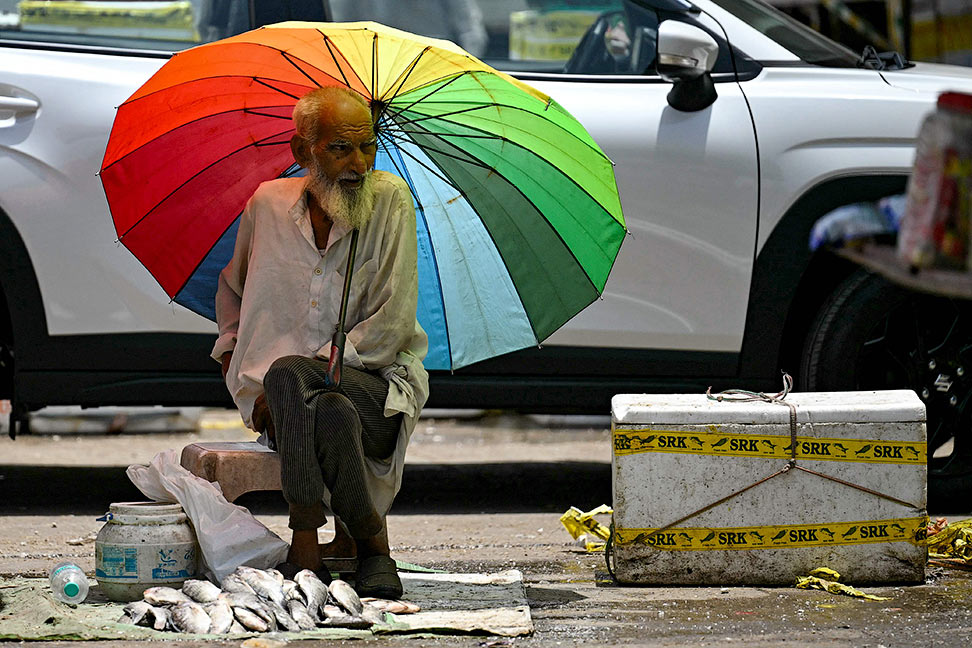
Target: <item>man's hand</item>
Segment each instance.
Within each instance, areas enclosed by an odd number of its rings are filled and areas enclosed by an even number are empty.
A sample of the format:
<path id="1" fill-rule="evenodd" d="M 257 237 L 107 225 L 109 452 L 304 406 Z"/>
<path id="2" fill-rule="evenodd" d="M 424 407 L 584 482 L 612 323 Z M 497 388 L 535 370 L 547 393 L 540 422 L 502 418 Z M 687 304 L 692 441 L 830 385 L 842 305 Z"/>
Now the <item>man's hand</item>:
<path id="1" fill-rule="evenodd" d="M 222 375 L 225 380 L 229 367 L 232 357 L 232 351 L 228 351 L 221 356 L 221 365 Z"/>
<path id="2" fill-rule="evenodd" d="M 251 417 L 255 430 L 259 432 L 266 432 L 268 439 L 271 443 L 271 447 L 275 447 L 275 430 L 272 419 L 266 400 L 265 393 L 261 393 L 255 400 Z"/>

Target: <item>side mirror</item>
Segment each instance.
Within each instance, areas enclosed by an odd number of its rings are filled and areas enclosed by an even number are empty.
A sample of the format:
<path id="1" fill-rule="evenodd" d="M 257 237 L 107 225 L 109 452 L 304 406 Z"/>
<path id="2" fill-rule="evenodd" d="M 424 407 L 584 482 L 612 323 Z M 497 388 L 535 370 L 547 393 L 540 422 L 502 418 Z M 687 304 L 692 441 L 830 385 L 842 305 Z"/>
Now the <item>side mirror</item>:
<path id="1" fill-rule="evenodd" d="M 675 84 L 667 96 L 668 104 L 679 111 L 692 112 L 701 110 L 712 104 L 718 96 L 710 74 L 718 54 L 718 44 L 708 33 L 698 27 L 674 20 L 668 20 L 661 23 L 658 28 L 658 43 L 657 72 L 664 79 Z"/>

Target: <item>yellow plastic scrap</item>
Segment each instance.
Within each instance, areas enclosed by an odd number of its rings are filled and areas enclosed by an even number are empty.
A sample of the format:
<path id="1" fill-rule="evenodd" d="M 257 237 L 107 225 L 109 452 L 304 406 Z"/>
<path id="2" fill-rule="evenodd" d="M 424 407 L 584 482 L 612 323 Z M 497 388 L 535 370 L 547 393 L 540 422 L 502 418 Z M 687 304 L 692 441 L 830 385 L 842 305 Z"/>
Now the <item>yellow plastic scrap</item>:
<path id="1" fill-rule="evenodd" d="M 840 577 L 840 573 L 825 567 L 820 567 L 811 571 L 809 575 L 798 579 L 795 586 L 801 589 L 819 589 L 835 594 L 840 594 L 869 600 L 884 601 L 892 599 L 869 594 L 847 585 L 837 582 Z"/>
<path id="2" fill-rule="evenodd" d="M 928 536 L 927 543 L 930 558 L 957 559 L 972 565 L 972 519 L 949 523 L 936 533 Z"/>
<path id="3" fill-rule="evenodd" d="M 590 535 L 600 539 L 601 541 L 585 540 L 585 550 L 589 552 L 603 551 L 606 542 L 610 536 L 610 528 L 594 519 L 594 515 L 607 514 L 613 514 L 613 509 L 606 505 L 602 505 L 585 513 L 576 507 L 572 507 L 560 517 L 561 523 L 575 540 Z"/>

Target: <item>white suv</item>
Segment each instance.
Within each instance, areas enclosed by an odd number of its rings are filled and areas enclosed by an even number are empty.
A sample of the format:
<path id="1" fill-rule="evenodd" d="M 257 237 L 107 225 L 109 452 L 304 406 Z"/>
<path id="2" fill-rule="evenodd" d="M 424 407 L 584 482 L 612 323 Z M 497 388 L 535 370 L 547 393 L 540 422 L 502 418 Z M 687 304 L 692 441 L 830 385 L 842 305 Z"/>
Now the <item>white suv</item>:
<path id="1" fill-rule="evenodd" d="M 209 360 L 215 325 L 168 301 L 155 281 L 116 240 L 97 173 L 115 108 L 162 64 L 173 50 L 277 20 L 372 19 L 454 40 L 550 94 L 581 120 L 614 163 L 630 235 L 623 245 L 603 299 L 580 314 L 543 346 L 434 376 L 430 406 L 606 411 L 613 393 L 651 391 L 697 392 L 707 387 L 776 390 L 782 368 L 796 376 L 799 390 L 910 387 L 928 404 L 930 450 L 955 436 L 953 455 L 932 466 L 932 499 L 972 486 L 972 358 L 968 357 L 970 314 L 967 303 L 908 293 L 826 252 L 811 254 L 806 241 L 815 219 L 839 205 L 901 193 L 911 169 L 918 127 L 942 90 L 972 91 L 972 70 L 856 55 L 756 0 L 595 0 L 567 3 L 538 0 L 337 1 L 176 0 L 115 3 L 0 0 L 0 398 L 11 398 L 21 431 L 28 411 L 48 404 L 230 404 L 216 364 Z M 676 48 L 691 42 L 716 48 L 710 71 L 686 80 Z"/>

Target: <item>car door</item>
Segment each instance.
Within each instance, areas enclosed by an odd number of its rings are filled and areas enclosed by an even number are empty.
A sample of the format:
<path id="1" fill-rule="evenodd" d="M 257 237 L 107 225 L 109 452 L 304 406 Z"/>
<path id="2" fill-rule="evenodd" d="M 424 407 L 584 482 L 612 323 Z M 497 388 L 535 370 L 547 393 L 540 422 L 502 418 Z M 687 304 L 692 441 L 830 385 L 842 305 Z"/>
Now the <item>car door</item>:
<path id="1" fill-rule="evenodd" d="M 713 75 L 718 98 L 711 106 L 696 112 L 684 112 L 671 107 L 665 99 L 673 85 L 658 76 L 647 54 L 635 67 L 628 63 L 613 71 L 586 73 L 583 67 L 566 67 L 572 73 L 519 75 L 559 101 L 585 125 L 615 165 L 615 171 L 630 237 L 625 240 L 603 297 L 554 334 L 545 345 L 607 347 L 616 358 L 629 357 L 634 349 L 649 350 L 638 356 L 652 364 L 643 368 L 642 373 L 664 372 L 666 353 L 652 354 L 651 350 L 688 350 L 700 352 L 710 360 L 698 369 L 712 374 L 721 360 L 729 369 L 742 343 L 758 219 L 758 164 L 756 138 L 748 106 L 734 75 L 730 49 L 717 22 L 703 14 L 642 9 L 639 5 L 618 2 L 609 20 L 625 19 L 635 24 L 628 27 L 632 48 L 652 53 L 659 20 L 680 20 L 702 27 L 718 40 L 721 52 Z M 684 356 L 679 371 L 685 376 Z"/>

